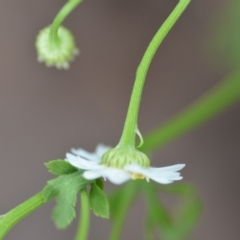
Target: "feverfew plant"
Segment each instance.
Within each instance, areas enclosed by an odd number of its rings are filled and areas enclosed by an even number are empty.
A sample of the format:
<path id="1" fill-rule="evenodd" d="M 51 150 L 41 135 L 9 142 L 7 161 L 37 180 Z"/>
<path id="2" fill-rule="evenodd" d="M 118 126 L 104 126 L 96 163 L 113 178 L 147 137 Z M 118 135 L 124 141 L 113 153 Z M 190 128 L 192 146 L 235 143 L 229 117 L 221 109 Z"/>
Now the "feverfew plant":
<path id="1" fill-rule="evenodd" d="M 206 94 L 171 120 L 143 137 L 138 128 L 138 115 L 141 97 L 145 80 L 149 67 L 156 52 L 165 37 L 189 4 L 191 0 L 180 0 L 177 5 L 155 35 L 146 50 L 136 72 L 136 76 L 124 126 L 118 144 L 113 148 L 101 144 L 97 146 L 95 152 L 91 153 L 83 149 L 71 149 L 71 152 L 67 152 L 65 158 L 50 161 L 45 164 L 50 173 L 57 177 L 49 181 L 41 191 L 7 213 L 0 216 L 0 240 L 23 218 L 52 199 L 57 201 L 52 213 L 52 219 L 58 229 L 64 229 L 68 227 L 76 216 L 75 207 L 79 192 L 81 201 L 79 226 L 77 230 L 75 240 L 87 240 L 90 227 L 90 209 L 96 216 L 111 220 L 113 224 L 109 239 L 114 240 L 120 239 L 126 217 L 129 209 L 140 194 L 145 197 L 147 205 L 146 224 L 143 233 L 145 239 L 149 240 L 154 239 L 156 232 L 163 240 L 178 240 L 185 239 L 193 229 L 201 214 L 202 204 L 195 189 L 191 184 L 182 182 L 181 170 L 185 167 L 184 163 L 177 163 L 171 166 L 150 167 L 151 163 L 148 154 L 214 116 L 229 106 L 240 97 L 239 70 L 230 74 L 225 81 Z M 36 41 L 38 60 L 46 63 L 47 66 L 54 66 L 60 69 L 69 69 L 69 64 L 79 52 L 76 46 L 73 34 L 69 30 L 62 26 L 62 22 L 82 0 L 69 0 L 59 12 L 51 25 L 40 31 Z M 164 192 L 178 197 L 183 200 L 179 205 L 180 210 L 171 215 L 167 207 L 161 202 L 158 192 Z M 106 194 L 103 180 L 108 180 L 112 183 L 122 186 L 116 186 L 114 191 Z M 140 145 L 137 147 L 136 140 L 137 135 L 140 139 Z"/>

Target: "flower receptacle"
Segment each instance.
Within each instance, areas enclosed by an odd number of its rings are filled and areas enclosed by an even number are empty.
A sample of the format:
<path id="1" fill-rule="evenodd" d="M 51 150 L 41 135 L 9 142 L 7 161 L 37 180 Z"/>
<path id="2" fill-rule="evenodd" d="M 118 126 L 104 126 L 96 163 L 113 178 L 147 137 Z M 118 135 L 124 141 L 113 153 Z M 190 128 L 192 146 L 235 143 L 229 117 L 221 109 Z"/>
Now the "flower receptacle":
<path id="1" fill-rule="evenodd" d="M 101 160 L 101 164 L 106 166 L 109 167 L 122 168 L 127 165 L 136 164 L 144 168 L 148 168 L 150 166 L 150 162 L 149 159 L 146 154 L 143 153 L 137 150 L 133 147 L 128 147 L 118 146 L 114 148 L 109 150 L 103 155 Z"/>

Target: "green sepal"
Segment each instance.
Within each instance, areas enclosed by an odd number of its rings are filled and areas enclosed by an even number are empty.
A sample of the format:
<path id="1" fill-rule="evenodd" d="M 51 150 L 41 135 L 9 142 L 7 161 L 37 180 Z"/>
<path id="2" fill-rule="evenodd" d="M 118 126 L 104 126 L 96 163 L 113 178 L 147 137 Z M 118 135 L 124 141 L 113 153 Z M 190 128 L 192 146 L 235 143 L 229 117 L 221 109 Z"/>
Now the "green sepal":
<path id="1" fill-rule="evenodd" d="M 94 183 L 92 184 L 91 185 L 91 189 L 89 195 L 89 199 L 90 207 L 95 215 L 104 218 L 109 218 L 109 203 L 107 197 L 100 187 L 95 183 Z"/>
<path id="2" fill-rule="evenodd" d="M 47 182 L 47 184 L 43 190 L 43 197 L 46 202 L 54 196 L 56 196 L 56 205 L 53 210 L 52 217 L 55 224 L 58 229 L 63 229 L 69 226 L 72 221 L 76 215 L 74 207 L 75 207 L 77 198 L 77 193 L 88 184 L 92 183 L 92 181 L 87 180 L 83 178 L 81 172 L 75 172 L 70 174 L 62 175 L 54 179 Z"/>
<path id="3" fill-rule="evenodd" d="M 79 170 L 73 166 L 68 162 L 64 160 L 58 159 L 57 160 L 53 160 L 46 163 L 45 164 L 45 165 L 48 169 L 50 173 L 57 175 L 63 175 L 73 173 Z"/>

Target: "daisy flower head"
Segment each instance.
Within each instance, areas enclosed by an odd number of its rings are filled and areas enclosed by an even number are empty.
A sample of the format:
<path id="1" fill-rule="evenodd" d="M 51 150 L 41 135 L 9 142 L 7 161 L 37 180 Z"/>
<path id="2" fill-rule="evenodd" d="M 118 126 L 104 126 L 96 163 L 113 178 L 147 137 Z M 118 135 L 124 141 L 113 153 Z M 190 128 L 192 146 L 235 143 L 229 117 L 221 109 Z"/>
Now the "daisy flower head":
<path id="1" fill-rule="evenodd" d="M 62 26 L 60 26 L 57 32 L 57 39 L 53 38 L 51 38 L 51 26 L 48 26 L 40 31 L 36 39 L 36 48 L 39 62 L 43 62 L 47 65 L 46 66 L 50 67 L 54 66 L 59 69 L 69 69 L 71 60 L 72 62 L 79 53 L 79 50 L 77 49 L 74 37 L 72 33 L 66 28 Z"/>
<path id="2" fill-rule="evenodd" d="M 185 167 L 185 164 L 179 164 L 166 167 L 156 168 L 150 166 L 150 162 L 147 156 L 143 153 L 133 148 L 118 147 L 111 149 L 109 147 L 99 144 L 94 153 L 90 153 L 82 149 L 71 149 L 71 153 L 67 153 L 65 160 L 75 167 L 81 170 L 84 170 L 83 176 L 85 179 L 92 180 L 102 177 L 106 180 L 107 179 L 111 182 L 115 184 L 121 184 L 131 179 L 135 180 L 138 179 L 145 179 L 149 182 L 149 179 L 162 184 L 168 184 L 174 181 L 183 179 L 182 177 L 178 171 L 179 171 Z"/>

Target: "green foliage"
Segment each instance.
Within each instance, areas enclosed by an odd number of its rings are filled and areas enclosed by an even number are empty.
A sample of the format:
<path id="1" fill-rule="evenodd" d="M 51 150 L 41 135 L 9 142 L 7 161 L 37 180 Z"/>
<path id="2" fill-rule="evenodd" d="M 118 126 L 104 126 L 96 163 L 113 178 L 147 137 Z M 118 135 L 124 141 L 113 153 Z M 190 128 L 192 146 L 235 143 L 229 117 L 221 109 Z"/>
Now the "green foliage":
<path id="1" fill-rule="evenodd" d="M 62 229 L 66 228 L 72 221 L 76 215 L 74 207 L 76 203 L 77 197 L 77 193 L 87 185 L 92 182 L 83 178 L 80 172 L 76 172 L 60 176 L 55 179 L 48 181 L 47 184 L 43 190 L 43 197 L 45 201 L 48 201 L 52 196 L 56 196 L 56 206 L 55 206 L 52 214 L 52 218 L 57 228 Z"/>
<path id="2" fill-rule="evenodd" d="M 159 228 L 161 235 L 162 235 L 164 240 L 168 240 L 172 239 L 171 236 L 173 232 L 173 229 L 172 224 L 173 226 L 172 220 L 169 213 L 168 212 L 162 205 L 155 194 L 155 195 L 150 195 L 147 197 L 151 199 L 148 202 L 148 212 L 146 226 L 145 228 L 148 235 L 156 233 L 155 230 Z"/>
<path id="3" fill-rule="evenodd" d="M 110 206 L 111 218 L 114 222 L 119 216 L 126 214 L 128 210 L 133 203 L 137 196 L 139 188 L 137 187 L 136 182 L 132 181 L 130 182 L 127 183 L 127 184 L 120 187 L 114 191 L 109 195 L 109 200 Z"/>
<path id="4" fill-rule="evenodd" d="M 103 178 L 99 178 L 95 180 L 96 183 L 98 187 L 102 190 L 104 190 L 104 183 L 102 179 Z"/>
<path id="5" fill-rule="evenodd" d="M 194 102 L 187 108 L 174 117 L 164 124 L 155 129 L 150 133 L 144 137 L 144 145 L 140 149 L 140 151 L 148 152 L 156 149 L 172 141 L 178 137 L 184 134 L 200 125 L 209 120 L 229 107 L 240 98 L 240 71 L 238 70 L 225 77 L 224 81 L 209 91 L 199 99 Z"/>
<path id="6" fill-rule="evenodd" d="M 107 197 L 103 191 L 104 185 L 102 179 L 98 179 L 94 181 L 89 181 L 82 177 L 82 171 L 81 171 L 74 167 L 66 161 L 58 159 L 47 162 L 45 165 L 51 173 L 60 176 L 55 179 L 48 181 L 47 184 L 43 190 L 43 196 L 45 203 L 54 197 L 56 197 L 56 205 L 54 209 L 53 208 L 52 218 L 57 228 L 62 229 L 66 228 L 72 221 L 76 217 L 75 208 L 77 197 L 77 193 L 82 189 L 89 184 L 91 184 L 91 189 L 89 195 L 89 199 L 90 207 L 93 211 L 95 215 L 104 218 L 109 218 L 109 205 Z"/>
<path id="7" fill-rule="evenodd" d="M 177 217 L 177 221 L 175 222 L 179 223 L 175 226 L 176 228 L 176 232 L 175 230 L 176 235 L 174 239 L 186 239 L 186 238 L 192 231 L 195 227 L 202 213 L 202 203 L 198 197 L 194 196 L 189 197 L 189 198 L 185 200 L 185 202 L 181 207 L 179 213 Z"/>
<path id="8" fill-rule="evenodd" d="M 90 207 L 95 215 L 104 218 L 109 218 L 109 203 L 107 197 L 100 187 L 95 183 L 94 183 L 92 184 L 91 185 L 91 189 L 89 195 L 89 199 Z"/>
<path id="9" fill-rule="evenodd" d="M 132 181 L 127 183 L 127 184 L 120 187 L 110 194 L 109 198 L 111 217 L 113 224 L 112 230 L 109 239 L 114 240 L 120 239 L 120 236 L 123 231 L 124 222 L 128 213 L 129 210 L 137 196 L 139 191 L 139 187 L 136 183 L 135 181 Z"/>
<path id="10" fill-rule="evenodd" d="M 228 67 L 233 68 L 239 67 L 240 59 L 240 33 L 239 28 L 240 16 L 239 12 L 240 12 L 240 0 L 230 0 L 225 2 L 220 10 L 217 15 L 211 30 L 212 30 L 209 47 L 210 52 L 213 57 L 213 60 L 222 66 L 223 65 Z"/>
<path id="11" fill-rule="evenodd" d="M 202 204 L 198 196 L 195 191 L 194 187 L 188 184 L 181 183 L 179 184 L 175 184 L 163 186 L 151 185 L 147 185 L 145 184 L 144 188 L 146 195 L 148 206 L 148 215 L 146 225 L 147 239 L 153 239 L 154 234 L 158 229 L 157 233 L 161 235 L 161 239 L 166 240 L 182 240 L 186 239 L 194 228 L 201 215 L 202 209 Z M 170 212 L 162 203 L 156 194 L 160 188 L 161 191 L 165 191 L 172 194 L 177 195 L 182 198 L 178 211 L 173 215 Z"/>
<path id="12" fill-rule="evenodd" d="M 120 235 L 123 230 L 124 221 L 132 204 L 140 192 L 144 194 L 147 200 L 147 212 L 145 230 L 145 239 L 150 240 L 158 239 L 167 240 L 185 240 L 193 230 L 201 215 L 202 209 L 202 205 L 195 188 L 191 185 L 186 183 L 178 183 L 166 185 L 162 185 L 151 182 L 149 183 L 142 181 L 132 181 L 116 190 L 110 195 L 109 199 L 111 210 L 111 218 L 113 221 L 113 230 L 110 238 L 111 240 L 120 239 Z M 161 201 L 158 195 L 164 192 L 175 198 L 179 198 L 177 211 L 170 211 Z"/>
<path id="13" fill-rule="evenodd" d="M 45 165 L 48 169 L 50 173 L 57 175 L 63 175 L 73 173 L 79 170 L 73 166 L 68 162 L 64 160 L 59 159 L 57 160 L 53 160 L 46 163 L 45 164 Z"/>

